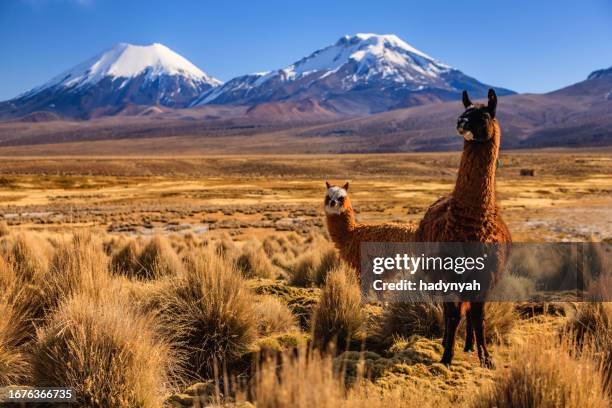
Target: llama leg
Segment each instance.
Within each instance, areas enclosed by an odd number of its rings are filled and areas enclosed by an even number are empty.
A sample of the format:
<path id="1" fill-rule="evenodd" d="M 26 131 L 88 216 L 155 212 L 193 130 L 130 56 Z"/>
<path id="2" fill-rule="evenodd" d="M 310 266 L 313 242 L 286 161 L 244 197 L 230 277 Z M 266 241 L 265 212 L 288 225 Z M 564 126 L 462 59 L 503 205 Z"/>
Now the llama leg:
<path id="1" fill-rule="evenodd" d="M 478 356 L 481 364 L 481 366 L 492 369 L 495 367 L 492 359 L 487 350 L 485 332 L 485 320 L 484 303 L 472 303 L 472 316 L 478 352 Z"/>
<path id="2" fill-rule="evenodd" d="M 453 358 L 455 341 L 456 330 L 460 320 L 460 305 L 453 303 L 444 303 L 445 331 L 445 337 L 444 352 L 442 358 L 441 363 L 445 365 L 450 366 Z"/>
<path id="3" fill-rule="evenodd" d="M 466 332 L 464 352 L 474 352 L 474 328 L 472 322 L 472 315 L 470 309 L 466 314 Z"/>

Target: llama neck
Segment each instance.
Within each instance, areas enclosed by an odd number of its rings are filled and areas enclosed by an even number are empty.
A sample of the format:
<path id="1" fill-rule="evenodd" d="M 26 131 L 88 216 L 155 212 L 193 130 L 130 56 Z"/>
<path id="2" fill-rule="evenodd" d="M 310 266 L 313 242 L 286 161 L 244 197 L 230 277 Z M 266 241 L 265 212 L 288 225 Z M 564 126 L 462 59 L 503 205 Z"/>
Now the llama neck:
<path id="1" fill-rule="evenodd" d="M 482 219 L 496 209 L 495 177 L 499 150 L 500 132 L 499 126 L 495 124 L 495 134 L 490 142 L 482 143 L 465 141 L 455 188 L 452 196 L 451 209 L 456 211 L 464 217 L 468 215 L 475 219 Z"/>
<path id="2" fill-rule="evenodd" d="M 347 239 L 356 226 L 355 216 L 352 208 L 348 208 L 343 212 L 339 214 L 327 214 L 326 217 L 328 232 L 333 242 L 334 242 L 338 245 L 342 245 Z"/>

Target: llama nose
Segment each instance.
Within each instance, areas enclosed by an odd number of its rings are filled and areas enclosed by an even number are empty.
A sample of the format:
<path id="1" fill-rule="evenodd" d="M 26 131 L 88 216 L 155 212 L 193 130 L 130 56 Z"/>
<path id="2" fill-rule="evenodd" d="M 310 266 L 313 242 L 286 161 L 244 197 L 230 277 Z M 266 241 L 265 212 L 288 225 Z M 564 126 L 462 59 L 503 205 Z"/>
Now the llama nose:
<path id="1" fill-rule="evenodd" d="M 333 200 L 330 202 L 330 206 L 332 207 L 336 207 L 337 203 L 337 201 Z"/>

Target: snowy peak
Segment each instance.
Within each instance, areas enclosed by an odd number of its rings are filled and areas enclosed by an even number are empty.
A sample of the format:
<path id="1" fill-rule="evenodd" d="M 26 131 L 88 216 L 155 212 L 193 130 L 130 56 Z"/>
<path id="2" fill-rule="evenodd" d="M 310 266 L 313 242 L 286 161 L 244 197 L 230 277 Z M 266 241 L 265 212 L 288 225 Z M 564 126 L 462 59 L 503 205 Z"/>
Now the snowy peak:
<path id="1" fill-rule="evenodd" d="M 205 83 L 215 86 L 220 85 L 220 81 L 206 74 L 186 59 L 162 44 L 157 43 L 147 46 L 143 46 L 121 43 L 108 50 L 92 58 L 57 76 L 37 90 L 59 85 L 66 87 L 79 86 L 90 84 L 95 84 L 106 78 L 133 78 L 145 73 L 147 80 L 153 80 L 163 76 L 179 76 L 196 83 Z"/>
<path id="2" fill-rule="evenodd" d="M 396 108 L 456 99 L 464 89 L 479 97 L 485 96 L 490 86 L 482 83 L 454 68 L 435 59 L 392 34 L 383 35 L 368 33 L 360 33 L 341 37 L 335 42 L 284 68 L 268 72 L 237 77 L 207 92 L 195 101 L 192 105 L 215 104 L 253 105 L 265 102 L 310 99 L 319 101 L 330 109 L 351 115 L 368 114 Z M 508 90 L 497 88 L 499 95 L 513 93 Z"/>
<path id="3" fill-rule="evenodd" d="M 282 70 L 281 70 L 287 80 L 296 79 L 317 72 L 323 72 L 329 75 L 352 63 L 357 65 L 350 79 L 355 82 L 377 78 L 399 82 L 426 82 L 426 77 L 437 77 L 440 73 L 449 71 L 450 67 L 439 62 L 408 44 L 395 35 L 359 34 L 344 36 L 332 45 L 317 51 L 309 56 Z"/>
<path id="4" fill-rule="evenodd" d="M 86 118 L 136 111 L 142 109 L 133 107 L 162 106 L 172 108 L 182 108 L 188 106 L 202 94 L 220 85 L 220 81 L 208 75 L 186 59 L 162 44 L 143 46 L 121 43 L 57 76 L 42 86 L 33 89 L 9 101 L 10 115 L 17 116 L 39 111 L 51 112 L 65 117 Z"/>

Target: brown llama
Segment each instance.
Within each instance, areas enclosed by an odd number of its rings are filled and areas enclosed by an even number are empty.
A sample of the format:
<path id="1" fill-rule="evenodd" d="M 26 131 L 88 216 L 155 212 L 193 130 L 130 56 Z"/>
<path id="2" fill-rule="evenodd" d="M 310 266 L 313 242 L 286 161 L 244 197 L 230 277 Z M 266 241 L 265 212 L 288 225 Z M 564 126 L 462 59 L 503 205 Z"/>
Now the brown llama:
<path id="1" fill-rule="evenodd" d="M 420 223 L 416 233 L 418 242 L 465 242 L 488 243 L 511 243 L 511 235 L 501 216 L 500 211 L 496 203 L 495 176 L 500 145 L 501 133 L 496 114 L 497 99 L 494 89 L 488 91 L 488 105 L 471 103 L 467 91 L 463 91 L 463 104 L 466 110 L 458 117 L 457 130 L 464 139 L 463 150 L 455 187 L 451 195 L 438 200 L 430 206 Z M 462 316 L 466 315 L 466 336 L 465 351 L 472 351 L 475 335 L 479 359 L 483 367 L 493 368 L 494 364 L 486 346 L 485 337 L 485 302 L 445 302 L 443 306 L 445 326 L 443 343 L 444 351 L 441 362 L 450 366 L 453 356 L 456 330 Z M 497 257 L 496 270 L 491 274 L 494 282 L 502 272 L 506 255 L 503 245 Z"/>
<path id="2" fill-rule="evenodd" d="M 360 243 L 365 242 L 413 242 L 415 237 L 415 227 L 411 226 L 394 224 L 382 224 L 374 225 L 357 223 L 355 215 L 348 193 L 348 182 L 341 187 L 333 186 L 326 182 L 327 191 L 325 197 L 324 206 L 326 217 L 327 230 L 339 253 L 341 258 L 346 262 L 356 271 L 360 272 Z"/>

